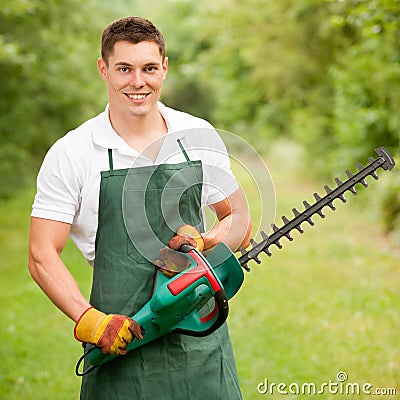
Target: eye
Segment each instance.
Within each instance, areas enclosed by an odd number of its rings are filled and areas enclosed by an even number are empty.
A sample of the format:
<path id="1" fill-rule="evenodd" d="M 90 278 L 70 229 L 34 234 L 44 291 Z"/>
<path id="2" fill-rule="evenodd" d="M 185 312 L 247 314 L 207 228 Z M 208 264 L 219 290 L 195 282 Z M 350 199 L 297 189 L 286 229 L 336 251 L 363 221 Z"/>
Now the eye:
<path id="1" fill-rule="evenodd" d="M 145 69 L 146 72 L 154 72 L 158 70 L 158 67 L 156 66 L 147 66 Z"/>
<path id="2" fill-rule="evenodd" d="M 120 67 L 119 70 L 120 72 L 125 73 L 129 71 L 129 68 L 127 67 Z"/>

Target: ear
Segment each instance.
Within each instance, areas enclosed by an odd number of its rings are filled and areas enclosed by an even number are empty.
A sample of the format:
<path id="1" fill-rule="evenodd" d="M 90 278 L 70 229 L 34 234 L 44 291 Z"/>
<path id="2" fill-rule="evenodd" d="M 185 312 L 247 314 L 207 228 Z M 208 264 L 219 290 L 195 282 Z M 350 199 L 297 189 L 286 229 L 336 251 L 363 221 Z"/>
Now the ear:
<path id="1" fill-rule="evenodd" d="M 105 81 L 107 80 L 107 74 L 108 68 L 104 59 L 103 58 L 99 58 L 97 62 L 97 65 L 99 73 L 102 79 Z"/>
<path id="2" fill-rule="evenodd" d="M 163 71 L 163 79 L 165 79 L 167 75 L 168 69 L 168 57 L 165 57 L 162 67 Z"/>

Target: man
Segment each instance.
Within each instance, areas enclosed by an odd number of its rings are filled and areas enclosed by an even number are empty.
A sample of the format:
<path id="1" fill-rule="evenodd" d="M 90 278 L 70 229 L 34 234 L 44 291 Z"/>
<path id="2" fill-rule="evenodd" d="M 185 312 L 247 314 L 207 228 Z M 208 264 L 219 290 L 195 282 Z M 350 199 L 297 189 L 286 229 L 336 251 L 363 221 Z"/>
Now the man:
<path id="1" fill-rule="evenodd" d="M 104 112 L 69 133 L 55 143 L 46 156 L 38 176 L 38 189 L 32 211 L 29 246 L 29 269 L 33 278 L 56 306 L 76 323 L 74 333 L 77 340 L 99 346 L 104 353 L 123 355 L 118 359 L 99 368 L 84 377 L 81 392 L 82 399 L 236 399 L 241 397 L 234 360 L 226 325 L 207 337 L 200 338 L 171 334 L 127 354 L 125 348 L 130 341 L 142 339 L 145 334 L 131 317 L 150 299 L 157 264 L 163 268 L 167 263 L 164 246 L 168 243 L 175 251 L 185 242 L 207 251 L 223 240 L 233 251 L 249 243 L 251 225 L 245 197 L 230 173 L 229 160 L 222 142 L 210 124 L 205 121 L 166 107 L 159 100 L 168 65 L 163 36 L 151 22 L 135 16 L 115 21 L 104 30 L 102 38 L 102 56 L 98 61 L 98 70 L 107 87 L 109 104 Z M 60 256 L 69 235 L 94 269 L 93 282 L 90 302 L 83 296 Z M 198 233 L 203 229 L 202 210 L 206 203 L 214 210 L 219 222 L 206 233 Z"/>

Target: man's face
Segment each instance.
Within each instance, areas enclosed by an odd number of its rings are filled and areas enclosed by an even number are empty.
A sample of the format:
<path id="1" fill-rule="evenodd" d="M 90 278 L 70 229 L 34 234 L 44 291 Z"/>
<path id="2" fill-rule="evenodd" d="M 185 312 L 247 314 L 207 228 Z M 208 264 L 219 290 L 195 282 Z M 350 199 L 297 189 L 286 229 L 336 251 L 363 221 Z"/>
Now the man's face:
<path id="1" fill-rule="evenodd" d="M 98 59 L 98 67 L 101 77 L 107 84 L 108 94 L 111 114 L 115 117 L 119 115 L 123 117 L 131 116 L 136 117 L 144 117 L 157 110 L 157 102 L 161 96 L 162 85 L 167 73 L 168 66 L 168 62 L 167 58 L 163 61 L 158 45 L 153 42 L 146 41 L 135 44 L 124 41 L 120 41 L 115 44 L 113 54 L 109 57 L 108 64 L 102 59 Z"/>

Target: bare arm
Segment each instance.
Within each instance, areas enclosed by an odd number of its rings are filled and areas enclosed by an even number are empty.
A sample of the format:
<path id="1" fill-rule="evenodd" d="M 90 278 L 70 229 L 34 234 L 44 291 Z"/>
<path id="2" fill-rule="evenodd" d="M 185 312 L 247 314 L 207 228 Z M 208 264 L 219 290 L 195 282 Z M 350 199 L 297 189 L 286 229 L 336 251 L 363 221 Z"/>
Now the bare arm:
<path id="1" fill-rule="evenodd" d="M 224 242 L 233 251 L 237 251 L 240 246 L 246 248 L 250 243 L 252 225 L 245 196 L 242 190 L 240 188 L 227 198 L 219 202 L 212 205 L 211 208 L 214 210 L 219 221 L 212 229 L 203 236 L 205 246 L 204 247 L 205 250 L 212 249 L 218 242 Z"/>
<path id="2" fill-rule="evenodd" d="M 33 217 L 31 220 L 29 242 L 29 260 L 28 264 L 29 270 L 33 278 L 49 298 L 59 309 L 76 322 L 77 320 L 90 305 L 78 288 L 76 281 L 62 261 L 60 255 L 65 246 L 70 230 L 70 225 L 65 223 Z"/>

